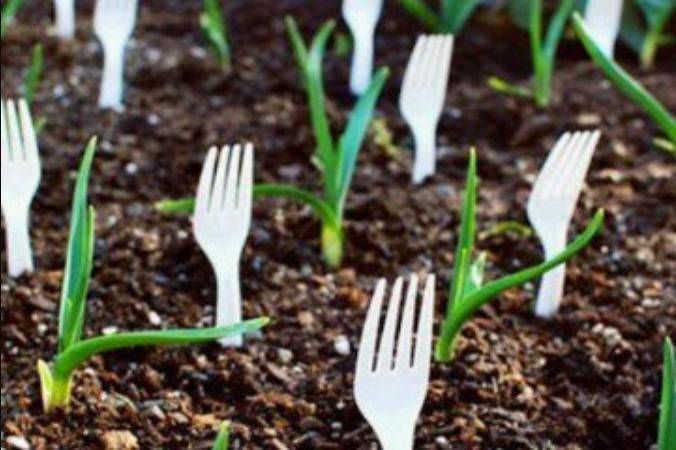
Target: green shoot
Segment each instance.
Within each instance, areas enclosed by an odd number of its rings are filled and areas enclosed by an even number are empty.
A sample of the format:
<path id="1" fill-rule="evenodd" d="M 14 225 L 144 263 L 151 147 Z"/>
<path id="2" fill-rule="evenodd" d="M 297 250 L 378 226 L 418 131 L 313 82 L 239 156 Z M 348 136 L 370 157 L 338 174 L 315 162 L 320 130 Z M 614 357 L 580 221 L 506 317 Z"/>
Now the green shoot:
<path id="1" fill-rule="evenodd" d="M 442 325 L 441 336 L 437 344 L 435 355 L 437 362 L 449 362 L 454 358 L 458 337 L 463 326 L 480 308 L 497 297 L 503 292 L 537 278 L 560 264 L 564 263 L 585 248 L 602 227 L 604 218 L 603 210 L 599 210 L 583 233 L 578 236 L 561 253 L 550 260 L 486 284 L 482 284 L 486 258 L 484 254 L 473 260 L 472 256 L 475 238 L 475 216 L 478 184 L 476 154 L 472 149 L 470 160 L 462 209 L 461 229 L 455 259 L 454 272 L 447 307 L 446 318 Z"/>
<path id="2" fill-rule="evenodd" d="M 214 443 L 212 450 L 228 450 L 229 446 L 230 426 L 230 422 L 223 422 L 221 425 L 220 430 Z"/>
<path id="3" fill-rule="evenodd" d="M 17 12 L 21 5 L 23 0 L 7 0 L 2 8 L 0 19 L 0 39 L 4 39 L 7 29 L 9 25 L 13 20 Z"/>
<path id="4" fill-rule="evenodd" d="M 440 0 L 439 11 L 438 13 L 429 6 L 425 0 L 400 0 L 400 2 L 405 9 L 433 32 L 442 33 L 451 33 L 456 34 L 462 30 L 466 23 L 481 3 L 481 0 Z"/>
<path id="5" fill-rule="evenodd" d="M 624 5 L 623 24 L 620 34 L 621 39 L 639 55 L 641 63 L 644 68 L 649 68 L 653 66 L 657 52 L 660 47 L 674 42 L 675 35 L 666 33 L 666 28 L 676 11 L 676 3 L 672 0 L 638 0 L 634 1 L 625 1 Z"/>
<path id="6" fill-rule="evenodd" d="M 671 339 L 667 338 L 664 345 L 664 358 L 662 386 L 661 409 L 659 427 L 658 450 L 676 450 L 676 357 Z"/>
<path id="7" fill-rule="evenodd" d="M 607 77 L 623 94 L 646 111 L 646 112 L 667 136 L 671 143 L 671 152 L 673 153 L 676 146 L 676 118 L 651 94 L 635 79 L 614 61 L 606 56 L 597 46 L 586 28 L 584 19 L 576 12 L 573 16 L 573 24 L 577 34 L 590 56 L 603 71 Z"/>
<path id="8" fill-rule="evenodd" d="M 25 98 L 28 104 L 32 105 L 39 82 L 42 76 L 44 64 L 43 48 L 41 44 L 37 44 L 33 47 L 30 67 L 26 75 L 24 83 Z"/>
<path id="9" fill-rule="evenodd" d="M 561 0 L 559 5 L 550 22 L 546 33 L 543 37 L 543 0 L 529 0 L 529 29 L 531 49 L 531 55 L 534 73 L 533 87 L 527 88 L 513 85 L 493 76 L 489 81 L 489 85 L 497 91 L 507 95 L 534 99 L 537 106 L 544 107 L 549 105 L 551 98 L 552 81 L 556 55 L 565 27 L 567 20 L 575 5 L 575 0 Z M 525 13 L 525 9 L 519 11 L 519 15 Z"/>
<path id="10" fill-rule="evenodd" d="M 227 70 L 231 65 L 231 55 L 230 46 L 227 37 L 227 29 L 226 24 L 219 0 L 204 0 L 204 9 L 200 16 L 200 25 L 204 35 L 210 43 L 221 67 Z"/>
<path id="11" fill-rule="evenodd" d="M 332 135 L 326 110 L 322 74 L 322 63 L 327 43 L 335 26 L 333 21 L 326 23 L 320 30 L 314 39 L 309 50 L 305 45 L 295 22 L 292 18 L 287 17 L 286 22 L 294 51 L 308 96 L 311 119 L 317 143 L 315 158 L 320 168 L 323 184 L 323 193 L 321 197 L 313 193 L 293 186 L 272 184 L 258 185 L 254 187 L 254 195 L 290 198 L 310 206 L 322 223 L 321 242 L 324 258 L 329 268 L 337 268 L 341 264 L 344 248 L 344 234 L 343 227 L 345 204 L 361 147 L 369 126 L 375 106 L 389 74 L 388 68 L 381 68 L 375 75 L 368 89 L 358 101 L 342 134 L 336 142 Z M 180 212 L 192 212 L 194 205 L 193 199 L 160 202 L 156 206 L 159 211 L 171 213 Z"/>
<path id="12" fill-rule="evenodd" d="M 221 338 L 250 332 L 260 329 L 268 323 L 268 319 L 262 318 L 226 327 L 164 331 L 149 331 L 126 333 L 82 339 L 82 335 L 89 284 L 93 266 L 95 213 L 93 208 L 87 205 L 87 186 L 96 147 L 96 140 L 94 137 L 88 144 L 78 173 L 73 200 L 70 230 L 59 315 L 58 340 L 58 351 L 52 367 L 42 360 L 37 361 L 37 369 L 40 377 L 43 406 L 46 412 L 68 406 L 70 400 L 73 374 L 76 369 L 92 356 L 105 352 L 125 348 L 143 346 L 196 344 L 210 342 Z"/>

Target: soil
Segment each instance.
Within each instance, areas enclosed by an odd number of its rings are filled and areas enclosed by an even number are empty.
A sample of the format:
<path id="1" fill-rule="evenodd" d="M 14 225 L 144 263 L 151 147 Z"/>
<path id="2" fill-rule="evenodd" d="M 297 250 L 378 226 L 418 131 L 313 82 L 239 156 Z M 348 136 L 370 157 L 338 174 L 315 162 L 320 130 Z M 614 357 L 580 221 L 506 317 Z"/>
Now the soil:
<path id="1" fill-rule="evenodd" d="M 128 52 L 126 112 L 101 112 L 96 106 L 101 58 L 91 27 L 91 1 L 80 2 L 77 40 L 61 43 L 50 33 L 50 7 L 28 0 L 2 44 L 2 97 L 17 96 L 34 42 L 45 46 L 46 71 L 36 99 L 35 114 L 47 120 L 40 139 L 44 178 L 33 208 L 33 241 L 38 271 L 15 281 L 7 277 L 4 250 L 2 257 L 2 446 L 11 449 L 22 437 L 35 449 L 83 449 L 122 448 L 116 438 L 142 449 L 209 449 L 220 420 L 234 421 L 233 449 L 375 449 L 375 436 L 355 406 L 352 393 L 356 351 L 366 307 L 376 279 L 412 272 L 438 274 L 437 321 L 442 318 L 459 222 L 459 208 L 469 147 L 477 146 L 481 181 L 478 249 L 488 252 L 491 279 L 540 261 L 542 252 L 536 237 L 488 233 L 498 222 L 527 222 L 524 208 L 534 176 L 555 139 L 565 130 L 598 127 L 603 133 L 572 228 L 578 232 L 600 206 L 607 210 L 605 232 L 568 266 L 566 293 L 561 313 L 550 321 L 535 319 L 530 308 L 536 285 L 510 291 L 484 309 L 466 326 L 454 363 L 433 366 L 431 386 L 417 432 L 417 449 L 650 449 L 656 439 L 663 337 L 676 335 L 676 163 L 650 145 L 658 131 L 645 115 L 610 86 L 573 39 L 563 43 L 555 75 L 554 102 L 546 111 L 490 91 L 485 82 L 491 74 L 526 83 L 530 72 L 528 38 L 491 12 L 476 16 L 457 41 L 447 104 L 439 129 L 440 151 L 438 174 L 420 187 L 409 184 L 411 136 L 397 109 L 398 85 L 420 25 L 389 1 L 377 37 L 377 63 L 393 70 L 376 115 L 393 134 L 394 155 L 369 137 L 363 149 L 346 213 L 348 241 L 343 269 L 333 273 L 324 268 L 319 251 L 317 222 L 308 209 L 287 200 L 259 200 L 241 268 L 246 317 L 269 315 L 275 322 L 237 351 L 213 345 L 113 352 L 90 360 L 77 374 L 71 411 L 45 415 L 41 409 L 36 360 L 52 360 L 56 347 L 57 309 L 74 176 L 85 141 L 94 133 L 102 139 L 91 181 L 91 202 L 97 209 L 96 262 L 87 311 L 86 336 L 114 331 L 210 325 L 214 312 L 215 286 L 210 266 L 194 241 L 188 217 L 159 215 L 152 207 L 156 200 L 192 195 L 207 147 L 214 144 L 251 140 L 256 146 L 256 178 L 262 182 L 287 182 L 317 190 L 320 178 L 310 161 L 314 146 L 306 103 L 283 24 L 284 14 L 296 15 L 306 39 L 326 20 L 339 15 L 338 1 L 259 0 L 228 2 L 234 61 L 233 72 L 223 73 L 207 50 L 197 23 L 201 1 L 143 1 L 135 38 Z M 635 55 L 622 48 L 618 59 L 672 111 L 676 110 L 676 51 L 663 50 L 653 70 L 640 70 Z M 347 90 L 349 56 L 330 52 L 325 65 L 326 89 L 337 132 L 354 102 Z M 346 336 L 351 345 L 349 355 L 337 353 L 334 343 Z"/>

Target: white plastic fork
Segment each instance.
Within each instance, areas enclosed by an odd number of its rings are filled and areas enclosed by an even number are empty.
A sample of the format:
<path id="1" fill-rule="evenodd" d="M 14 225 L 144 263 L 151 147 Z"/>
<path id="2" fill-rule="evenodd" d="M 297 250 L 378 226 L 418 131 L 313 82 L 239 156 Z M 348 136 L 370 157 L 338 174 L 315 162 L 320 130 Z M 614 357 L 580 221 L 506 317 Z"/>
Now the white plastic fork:
<path id="1" fill-rule="evenodd" d="M 70 39 L 74 38 L 76 25 L 75 22 L 75 0 L 54 0 L 55 16 L 57 35 L 64 39 Z"/>
<path id="2" fill-rule="evenodd" d="M 383 8 L 383 0 L 343 0 L 342 7 L 343 17 L 351 31 L 354 43 L 354 50 L 351 69 L 350 82 L 351 92 L 356 95 L 362 95 L 369 86 L 373 71 L 375 31 Z"/>
<path id="3" fill-rule="evenodd" d="M 412 130 L 416 145 L 412 178 L 414 183 L 419 183 L 429 176 L 434 175 L 436 168 L 436 132 L 445 101 L 452 57 L 454 40 L 453 35 L 430 35 L 419 37 L 410 59 L 405 73 L 400 96 L 400 111 Z"/>
<path id="4" fill-rule="evenodd" d="M 199 183 L 193 220 L 193 230 L 198 243 L 208 258 L 214 270 L 217 282 L 217 303 L 216 326 L 225 326 L 241 322 L 242 318 L 242 306 L 239 265 L 242 253 L 250 227 L 252 212 L 253 178 L 253 144 L 246 144 L 243 153 L 241 145 L 227 146 L 220 151 L 215 147 L 210 149 L 204 164 Z M 221 340 L 222 346 L 242 346 L 242 336 Z"/>
<path id="5" fill-rule="evenodd" d="M 102 46 L 104 54 L 104 62 L 99 103 L 100 108 L 110 108 L 116 110 L 123 110 L 122 99 L 123 95 L 125 50 L 134 28 L 137 12 L 137 0 L 97 0 L 94 16 L 94 30 Z"/>
<path id="6" fill-rule="evenodd" d="M 622 18 L 623 0 L 588 0 L 585 11 L 585 22 L 594 40 L 602 51 L 609 57 L 613 58 L 615 45 L 620 28 Z"/>
<path id="7" fill-rule="evenodd" d="M 8 272 L 10 277 L 17 277 L 25 273 L 33 271 L 34 267 L 29 231 L 30 213 L 30 206 L 39 186 L 41 175 L 41 168 L 35 131 L 27 103 L 22 99 L 16 104 L 13 100 L 3 101 L 1 107 L 1 179 L 0 183 L 2 212 L 5 220 Z"/>
<path id="8" fill-rule="evenodd" d="M 384 450 L 409 450 L 413 449 L 416 423 L 421 411 L 428 390 L 431 361 L 435 284 L 435 275 L 428 275 L 416 330 L 414 330 L 418 289 L 418 279 L 414 274 L 410 280 L 400 320 L 403 286 L 403 278 L 398 278 L 393 287 L 384 327 L 379 334 L 380 321 L 387 282 L 381 279 L 377 286 L 368 311 L 359 349 L 355 381 L 355 398 L 358 407 L 373 428 Z"/>
<path id="9" fill-rule="evenodd" d="M 599 131 L 585 132 L 565 133 L 557 142 L 547 159 L 534 185 L 527 208 L 528 217 L 543 245 L 547 260 L 554 257 L 565 248 L 568 230 L 593 154 L 601 136 Z M 557 313 L 563 296 L 566 267 L 563 263 L 544 275 L 539 289 L 535 311 L 537 317 L 550 318 Z"/>

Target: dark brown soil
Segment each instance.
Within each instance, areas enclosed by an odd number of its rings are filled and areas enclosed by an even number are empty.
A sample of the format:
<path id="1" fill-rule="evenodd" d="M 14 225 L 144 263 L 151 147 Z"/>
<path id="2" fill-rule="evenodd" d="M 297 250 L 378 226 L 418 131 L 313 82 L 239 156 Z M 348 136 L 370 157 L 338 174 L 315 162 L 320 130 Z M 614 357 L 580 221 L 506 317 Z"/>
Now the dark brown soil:
<path id="1" fill-rule="evenodd" d="M 82 2 L 78 39 L 67 45 L 50 36 L 48 2 L 29 1 L 2 44 L 2 96 L 17 96 L 33 42 L 45 45 L 46 71 L 34 108 L 48 122 L 41 139 L 44 175 L 32 218 L 37 273 L 17 280 L 8 279 L 2 254 L 2 444 L 11 449 L 10 438 L 24 437 L 34 449 L 100 449 L 111 431 L 130 431 L 143 449 L 208 449 L 220 419 L 234 421 L 233 449 L 373 449 L 374 436 L 354 404 L 352 390 L 356 348 L 367 303 L 376 277 L 434 271 L 439 275 L 437 320 L 441 319 L 452 262 L 468 146 L 475 145 L 479 151 L 481 184 L 478 248 L 488 252 L 490 277 L 498 277 L 541 259 L 537 238 L 511 235 L 485 236 L 484 232 L 505 219 L 526 222 L 524 207 L 531 183 L 551 144 L 563 130 L 600 126 L 603 135 L 573 227 L 578 231 L 600 206 L 609 212 L 605 232 L 569 266 L 565 301 L 561 313 L 552 321 L 536 320 L 528 309 L 536 286 L 510 292 L 486 308 L 465 328 L 458 357 L 451 365 L 434 365 L 431 388 L 417 433 L 416 449 L 649 449 L 656 439 L 662 339 L 676 334 L 676 164 L 666 155 L 651 148 L 650 139 L 658 132 L 648 119 L 611 87 L 574 41 L 564 43 L 557 70 L 553 105 L 545 111 L 488 90 L 485 79 L 493 74 L 527 82 L 530 59 L 526 36 L 488 14 L 476 18 L 458 40 L 446 110 L 439 131 L 442 145 L 438 175 L 423 186 L 411 187 L 409 152 L 393 157 L 369 139 L 363 150 L 347 210 L 349 241 L 343 270 L 327 273 L 318 251 L 318 224 L 308 209 L 284 200 L 260 200 L 242 265 L 246 316 L 270 315 L 275 322 L 242 350 L 223 350 L 216 345 L 180 349 L 116 352 L 92 359 L 77 375 L 71 412 L 45 416 L 41 410 L 35 360 L 53 358 L 56 346 L 56 316 L 74 173 L 87 138 L 95 133 L 102 138 L 91 182 L 91 200 L 98 210 L 96 264 L 87 312 L 86 335 L 96 335 L 113 326 L 120 330 L 150 329 L 155 315 L 167 327 L 210 325 L 215 295 L 211 269 L 193 239 L 188 218 L 157 215 L 151 205 L 159 199 L 191 195 L 208 145 L 251 139 L 257 147 L 257 180 L 318 187 L 318 176 L 310 161 L 314 146 L 304 94 L 300 86 L 282 20 L 285 13 L 297 16 L 306 37 L 339 11 L 338 1 L 259 0 L 228 2 L 235 65 L 233 73 L 224 75 L 207 52 L 196 21 L 201 1 L 143 1 L 135 40 L 129 52 L 127 108 L 124 114 L 98 111 L 95 103 L 102 59 L 90 30 L 91 1 Z M 410 135 L 397 110 L 398 85 L 419 26 L 391 0 L 378 34 L 378 62 L 394 69 L 376 115 L 387 123 L 399 148 L 410 148 Z M 676 53 L 663 51 L 655 70 L 639 70 L 634 55 L 622 50 L 619 60 L 672 110 L 676 110 Z M 353 102 L 346 89 L 348 57 L 331 54 L 324 69 L 335 124 L 342 123 Z M 336 353 L 333 343 L 343 335 L 353 344 L 349 357 Z"/>

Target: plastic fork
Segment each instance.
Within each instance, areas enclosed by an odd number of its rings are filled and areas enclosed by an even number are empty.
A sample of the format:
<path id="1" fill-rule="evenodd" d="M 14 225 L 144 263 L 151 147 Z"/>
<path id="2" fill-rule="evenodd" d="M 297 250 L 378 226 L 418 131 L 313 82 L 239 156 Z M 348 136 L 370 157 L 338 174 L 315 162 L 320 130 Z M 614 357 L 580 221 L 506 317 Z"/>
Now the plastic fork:
<path id="1" fill-rule="evenodd" d="M 429 35 L 419 37 L 409 61 L 404 77 L 400 98 L 400 109 L 403 116 L 411 128 L 414 135 L 416 146 L 413 171 L 413 183 L 419 183 L 436 172 L 436 135 L 438 123 L 444 106 L 453 50 L 454 39 L 453 35 Z"/>
<path id="2" fill-rule="evenodd" d="M 362 336 L 358 357 L 355 381 L 355 397 L 357 406 L 372 426 L 384 450 L 409 450 L 413 448 L 416 423 L 422 409 L 428 388 L 431 360 L 435 283 L 435 275 L 428 275 L 414 337 L 414 327 L 418 289 L 418 279 L 414 274 L 410 279 L 400 319 L 404 279 L 399 277 L 393 286 L 383 330 L 379 332 L 380 322 L 387 283 L 382 279 L 378 283 L 369 308 Z"/>
<path id="3" fill-rule="evenodd" d="M 588 0 L 585 11 L 585 20 L 592 37 L 599 47 L 608 57 L 613 58 L 615 45 L 622 21 L 623 0 Z"/>
<path id="4" fill-rule="evenodd" d="M 24 273 L 33 271 L 34 267 L 29 232 L 30 206 L 40 183 L 41 168 L 35 131 L 27 103 L 22 99 L 16 104 L 11 100 L 3 101 L 1 107 L 1 182 L 1 204 L 6 226 L 6 233 L 8 272 L 10 277 L 17 277 Z"/>
<path id="5" fill-rule="evenodd" d="M 64 39 L 72 39 L 75 34 L 75 0 L 54 0 L 56 27 L 57 35 Z"/>
<path id="6" fill-rule="evenodd" d="M 351 92 L 356 95 L 364 94 L 370 83 L 373 70 L 375 30 L 383 9 L 383 0 L 343 0 L 342 7 L 343 17 L 351 31 L 354 43 L 354 50 L 351 69 L 350 82 Z"/>
<path id="7" fill-rule="evenodd" d="M 216 275 L 217 285 L 217 305 L 216 326 L 225 326 L 241 322 L 242 318 L 242 304 L 240 284 L 239 264 L 250 226 L 252 213 L 253 169 L 253 144 L 246 144 L 243 151 L 241 145 L 227 146 L 220 151 L 215 147 L 210 149 L 203 167 L 199 183 L 193 220 L 193 230 L 198 243 L 208 258 Z M 221 340 L 223 346 L 242 346 L 242 337 L 238 337 Z"/>
<path id="8" fill-rule="evenodd" d="M 94 15 L 94 30 L 102 46 L 104 54 L 104 63 L 99 104 L 100 108 L 109 108 L 117 110 L 122 110 L 125 50 L 134 28 L 137 12 L 137 0 L 97 0 Z"/>
<path id="9" fill-rule="evenodd" d="M 600 131 L 565 133 L 557 142 L 547 159 L 534 185 L 527 208 L 528 217 L 543 245 L 547 259 L 554 257 L 565 248 L 568 229 L 594 152 L 600 138 Z M 537 316 L 546 318 L 554 316 L 559 308 L 563 294 L 566 268 L 563 263 L 543 276 L 537 299 L 535 311 Z"/>

